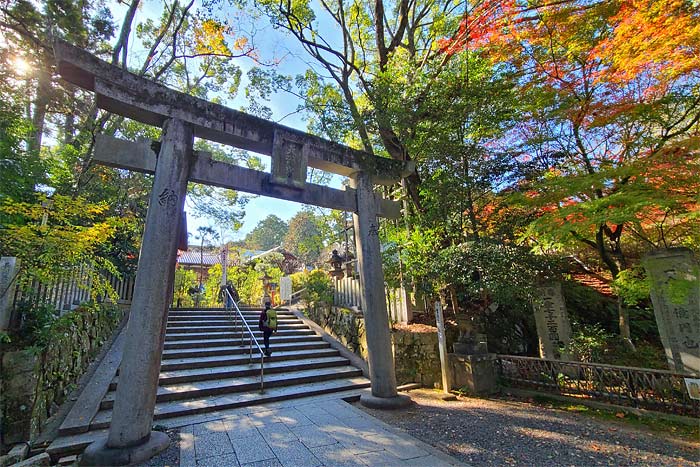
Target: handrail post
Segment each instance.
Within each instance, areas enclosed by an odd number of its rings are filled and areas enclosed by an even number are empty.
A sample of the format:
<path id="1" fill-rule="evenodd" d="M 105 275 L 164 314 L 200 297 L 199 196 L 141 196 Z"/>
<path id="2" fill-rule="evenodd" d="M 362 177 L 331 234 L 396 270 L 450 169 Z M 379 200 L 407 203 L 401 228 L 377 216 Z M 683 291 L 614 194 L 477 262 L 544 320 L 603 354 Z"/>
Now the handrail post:
<path id="1" fill-rule="evenodd" d="M 226 294 L 230 299 L 233 306 L 224 308 L 228 309 L 232 307 L 234 312 L 235 310 L 234 319 L 237 324 L 239 317 L 241 321 L 240 330 L 240 346 L 244 346 L 243 335 L 243 328 L 246 328 L 249 335 L 249 364 L 252 364 L 253 358 L 252 356 L 253 352 L 253 342 L 257 348 L 260 354 L 260 392 L 264 393 L 264 359 L 265 355 L 263 350 L 246 321 L 242 313 L 230 293 L 226 289 Z"/>
<path id="2" fill-rule="evenodd" d="M 264 371 L 264 365 L 263 367 L 264 361 L 264 357 L 261 353 L 260 362 L 260 393 L 264 393 L 264 381 L 263 377 Z"/>

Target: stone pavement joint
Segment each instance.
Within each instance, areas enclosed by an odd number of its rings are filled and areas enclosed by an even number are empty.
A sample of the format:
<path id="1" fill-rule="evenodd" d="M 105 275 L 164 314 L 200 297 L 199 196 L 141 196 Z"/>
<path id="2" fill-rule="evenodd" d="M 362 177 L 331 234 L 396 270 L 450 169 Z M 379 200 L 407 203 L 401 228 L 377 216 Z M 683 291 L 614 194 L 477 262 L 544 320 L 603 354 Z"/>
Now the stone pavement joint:
<path id="1" fill-rule="evenodd" d="M 229 414 L 223 419 L 188 425 L 180 430 L 180 467 L 216 466 L 267 467 L 376 467 L 429 466 L 443 467 L 463 465 L 443 452 L 391 427 L 354 407 L 340 399 L 324 398 L 297 399 L 281 405 L 261 406 L 234 414 Z"/>

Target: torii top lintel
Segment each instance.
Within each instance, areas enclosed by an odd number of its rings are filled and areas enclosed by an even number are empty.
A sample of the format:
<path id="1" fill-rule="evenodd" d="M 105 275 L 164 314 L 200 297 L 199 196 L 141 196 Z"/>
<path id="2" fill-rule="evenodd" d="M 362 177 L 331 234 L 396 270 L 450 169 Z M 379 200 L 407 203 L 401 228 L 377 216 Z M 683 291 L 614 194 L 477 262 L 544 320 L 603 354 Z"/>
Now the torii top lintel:
<path id="1" fill-rule="evenodd" d="M 361 170 L 371 173 L 376 184 L 394 183 L 415 171 L 415 163 L 379 157 L 332 142 L 300 131 L 177 91 L 103 61 L 86 51 L 61 40 L 56 40 L 53 45 L 59 72 L 64 79 L 82 88 L 96 93 L 97 105 L 103 109 L 148 124 L 160 126 L 169 118 L 177 118 L 193 126 L 194 136 L 271 156 L 276 139 L 292 143 L 302 150 L 308 166 L 346 176 Z"/>

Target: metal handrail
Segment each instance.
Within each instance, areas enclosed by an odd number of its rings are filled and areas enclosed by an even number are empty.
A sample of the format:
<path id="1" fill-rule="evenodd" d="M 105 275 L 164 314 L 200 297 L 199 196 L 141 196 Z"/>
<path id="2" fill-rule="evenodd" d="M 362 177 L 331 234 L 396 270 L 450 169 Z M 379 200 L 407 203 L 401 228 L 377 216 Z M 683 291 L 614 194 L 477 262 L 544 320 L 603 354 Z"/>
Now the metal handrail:
<path id="1" fill-rule="evenodd" d="M 306 291 L 306 288 L 303 288 L 299 290 L 295 292 L 294 292 L 290 295 L 290 299 L 288 300 L 289 304 L 291 304 L 295 298 L 295 296 L 300 297 L 302 292 Z"/>
<path id="2" fill-rule="evenodd" d="M 235 327 L 239 327 L 237 323 L 239 316 L 242 324 L 240 327 L 241 332 L 240 337 L 241 347 L 243 344 L 243 324 L 247 330 L 250 337 L 249 344 L 249 363 L 252 364 L 253 358 L 253 344 L 254 342 L 260 354 L 260 392 L 264 393 L 264 359 L 265 353 L 257 340 L 253 334 L 253 332 L 248 325 L 238 306 L 229 291 L 225 288 L 223 289 L 234 307 L 236 312 L 234 319 L 236 323 Z M 227 310 L 230 309 L 225 301 L 224 306 Z"/>

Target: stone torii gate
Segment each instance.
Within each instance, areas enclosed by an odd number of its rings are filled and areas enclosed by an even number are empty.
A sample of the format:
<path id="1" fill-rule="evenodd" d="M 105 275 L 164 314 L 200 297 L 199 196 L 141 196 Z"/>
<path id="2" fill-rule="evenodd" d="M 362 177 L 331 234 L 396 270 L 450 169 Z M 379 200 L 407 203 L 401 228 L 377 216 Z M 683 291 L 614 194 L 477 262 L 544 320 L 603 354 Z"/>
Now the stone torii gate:
<path id="1" fill-rule="evenodd" d="M 188 181 L 206 184 L 352 212 L 357 236 L 357 252 L 362 290 L 362 307 L 365 317 L 372 393 L 361 400 L 366 405 L 382 408 L 394 408 L 408 403 L 408 397 L 398 395 L 385 300 L 377 217 L 397 217 L 400 211 L 397 203 L 383 199 L 375 193 L 373 185 L 395 183 L 415 170 L 411 163 L 381 158 L 213 103 L 178 92 L 109 64 L 83 50 L 62 41 L 55 41 L 54 48 L 59 72 L 64 79 L 95 94 L 97 105 L 102 109 L 163 129 L 161 142 L 131 142 L 99 135 L 96 141 L 94 160 L 100 164 L 155 174 L 147 214 L 123 356 L 110 428 L 107 437 L 90 444 L 83 456 L 83 465 L 121 465 L 140 462 L 166 448 L 169 442 L 166 434 L 152 431 L 152 425 L 168 308 L 174 273 L 179 232 Z M 209 154 L 192 150 L 194 136 L 271 156 L 271 174 L 212 160 Z M 305 183 L 308 166 L 350 177 L 352 188 L 343 190 Z"/>

